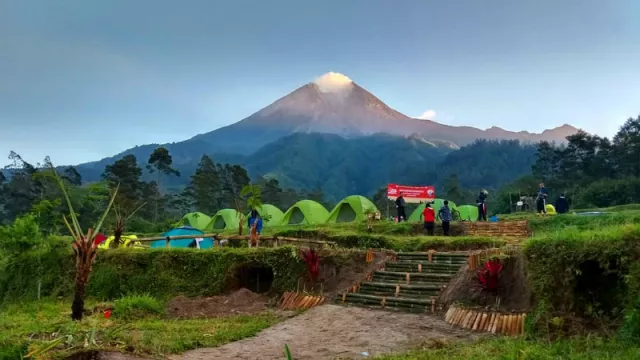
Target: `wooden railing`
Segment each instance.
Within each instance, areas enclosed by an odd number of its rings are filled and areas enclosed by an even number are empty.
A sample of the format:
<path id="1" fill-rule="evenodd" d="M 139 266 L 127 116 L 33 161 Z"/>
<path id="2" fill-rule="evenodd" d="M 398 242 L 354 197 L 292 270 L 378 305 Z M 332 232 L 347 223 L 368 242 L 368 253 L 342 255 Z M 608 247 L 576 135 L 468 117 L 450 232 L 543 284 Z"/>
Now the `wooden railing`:
<path id="1" fill-rule="evenodd" d="M 249 241 L 249 235 L 238 235 L 228 236 L 212 233 L 207 234 L 198 234 L 169 236 L 161 236 L 142 238 L 136 239 L 130 242 L 128 246 L 132 246 L 135 242 L 146 243 L 164 240 L 166 248 L 171 248 L 171 240 L 180 240 L 202 238 L 213 238 L 215 247 L 219 247 L 222 240 L 226 240 L 231 241 L 236 240 L 243 241 L 241 240 Z M 260 242 L 269 242 L 275 246 L 290 244 L 301 246 L 336 247 L 336 243 L 334 242 L 308 239 L 301 239 L 289 237 L 267 236 L 265 237 L 260 237 Z"/>

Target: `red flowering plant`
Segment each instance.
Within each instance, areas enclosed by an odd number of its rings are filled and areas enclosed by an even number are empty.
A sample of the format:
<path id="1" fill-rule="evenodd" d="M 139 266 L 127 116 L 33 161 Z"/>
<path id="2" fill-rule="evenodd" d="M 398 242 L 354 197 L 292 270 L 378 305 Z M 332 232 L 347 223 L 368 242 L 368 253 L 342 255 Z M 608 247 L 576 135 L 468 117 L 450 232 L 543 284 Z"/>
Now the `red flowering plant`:
<path id="1" fill-rule="evenodd" d="M 503 263 L 504 258 L 496 256 L 488 258 L 484 263 L 483 267 L 478 270 L 478 279 L 484 292 L 485 291 L 496 293 L 500 287 L 500 276 L 504 266 Z"/>
<path id="2" fill-rule="evenodd" d="M 300 255 L 306 266 L 307 274 L 310 280 L 315 283 L 318 279 L 319 275 L 319 266 L 320 258 L 318 252 L 312 248 L 308 248 L 310 249 L 301 250 Z"/>

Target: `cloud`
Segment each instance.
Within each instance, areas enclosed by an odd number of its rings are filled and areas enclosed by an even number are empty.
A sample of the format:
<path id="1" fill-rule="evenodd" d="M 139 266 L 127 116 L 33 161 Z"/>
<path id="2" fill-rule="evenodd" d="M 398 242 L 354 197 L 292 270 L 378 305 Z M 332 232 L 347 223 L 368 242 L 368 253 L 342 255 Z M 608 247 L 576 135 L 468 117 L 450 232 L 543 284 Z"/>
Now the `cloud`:
<path id="1" fill-rule="evenodd" d="M 350 90 L 353 82 L 350 78 L 342 74 L 333 72 L 328 72 L 315 80 L 314 83 L 319 87 L 320 91 L 325 92 L 340 92 L 346 90 Z"/>
<path id="2" fill-rule="evenodd" d="M 436 111 L 432 109 L 428 109 L 430 110 L 427 110 L 420 115 L 416 117 L 417 119 L 428 120 L 433 120 L 436 116 Z"/>

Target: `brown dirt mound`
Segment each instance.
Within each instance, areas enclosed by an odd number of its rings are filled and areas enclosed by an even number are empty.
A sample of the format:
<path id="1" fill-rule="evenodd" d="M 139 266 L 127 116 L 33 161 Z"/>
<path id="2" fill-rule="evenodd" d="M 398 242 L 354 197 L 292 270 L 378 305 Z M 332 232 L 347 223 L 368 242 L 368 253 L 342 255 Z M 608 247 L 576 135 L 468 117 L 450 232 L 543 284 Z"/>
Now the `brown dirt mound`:
<path id="1" fill-rule="evenodd" d="M 482 291 L 477 276 L 477 271 L 468 271 L 466 265 L 458 275 L 450 282 L 445 290 L 441 294 L 438 302 L 444 304 L 449 305 L 455 302 L 461 302 L 467 305 L 473 305 L 485 307 L 492 307 L 506 311 L 527 311 L 531 310 L 532 302 L 532 294 L 528 284 L 525 266 L 525 261 L 523 255 L 517 255 L 506 259 L 504 265 L 500 279 L 500 288 L 497 295 L 489 294 Z M 499 297 L 499 306 L 496 307 L 497 301 Z"/>
<path id="2" fill-rule="evenodd" d="M 188 298 L 183 296 L 177 297 L 170 301 L 167 307 L 167 312 L 170 317 L 183 319 L 188 318 L 215 317 L 228 315 L 253 314 L 267 310 L 269 300 L 266 296 L 254 293 L 244 288 L 227 295 L 210 297 L 206 297 Z"/>

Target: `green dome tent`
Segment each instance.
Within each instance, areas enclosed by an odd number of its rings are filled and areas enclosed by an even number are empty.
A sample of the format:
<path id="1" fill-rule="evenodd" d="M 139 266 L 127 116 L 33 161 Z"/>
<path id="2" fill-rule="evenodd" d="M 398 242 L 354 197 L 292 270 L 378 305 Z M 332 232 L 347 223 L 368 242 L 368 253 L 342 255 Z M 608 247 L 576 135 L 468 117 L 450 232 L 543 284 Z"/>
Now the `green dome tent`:
<path id="1" fill-rule="evenodd" d="M 264 204 L 259 208 L 257 209 L 259 214 L 263 219 L 263 227 L 277 226 L 281 225 L 284 217 L 284 213 L 278 208 L 273 205 L 269 204 Z M 249 211 L 246 216 L 247 218 L 251 215 Z"/>
<path id="2" fill-rule="evenodd" d="M 457 207 L 458 212 L 459 210 L 461 220 L 464 221 L 477 221 L 478 217 L 478 207 L 474 205 L 464 205 Z"/>
<path id="3" fill-rule="evenodd" d="M 282 225 L 313 225 L 325 223 L 329 215 L 329 214 L 325 207 L 318 203 L 311 200 L 301 200 L 292 206 L 283 216 Z"/>
<path id="4" fill-rule="evenodd" d="M 409 217 L 408 222 L 423 222 L 422 214 L 425 208 L 426 203 L 421 203 L 414 211 Z M 443 206 L 444 200 L 442 199 L 434 199 L 432 205 L 437 217 L 439 209 Z M 452 210 L 457 208 L 455 203 L 449 200 L 449 208 Z"/>
<path id="5" fill-rule="evenodd" d="M 377 212 L 378 210 L 374 204 L 368 199 L 362 196 L 357 195 L 353 195 L 345 198 L 339 203 L 335 207 L 330 214 L 327 221 L 328 223 L 345 222 L 363 221 L 367 219 L 366 211 Z"/>
<path id="6" fill-rule="evenodd" d="M 197 212 L 192 212 L 194 213 L 189 213 L 183 216 L 183 218 L 177 223 L 175 227 L 189 226 L 199 230 L 204 231 L 209 223 L 210 223 L 212 218 L 207 215 L 203 213 Z"/>
<path id="7" fill-rule="evenodd" d="M 240 219 L 236 210 L 232 209 L 222 209 L 217 212 L 213 217 L 207 226 L 206 229 L 207 232 L 214 231 L 227 230 L 231 230 L 238 229 Z"/>

